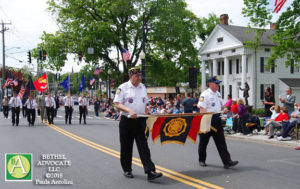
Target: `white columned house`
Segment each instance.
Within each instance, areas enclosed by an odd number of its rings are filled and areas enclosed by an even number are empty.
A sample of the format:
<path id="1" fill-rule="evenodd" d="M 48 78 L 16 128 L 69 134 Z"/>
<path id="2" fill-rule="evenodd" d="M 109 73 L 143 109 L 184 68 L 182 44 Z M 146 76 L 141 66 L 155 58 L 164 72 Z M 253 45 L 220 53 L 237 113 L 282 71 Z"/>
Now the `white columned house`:
<path id="1" fill-rule="evenodd" d="M 250 87 L 248 100 L 250 105 L 254 106 L 254 108 L 263 108 L 262 100 L 264 99 L 264 91 L 266 87 L 271 87 L 277 103 L 279 102 L 278 98 L 279 92 L 281 96 L 285 95 L 279 91 L 285 91 L 284 86 L 281 81 L 286 81 L 286 79 L 291 78 L 296 81 L 294 83 L 300 82 L 300 69 L 294 65 L 287 67 L 285 65 L 285 58 L 276 60 L 276 66 L 271 68 L 266 68 L 267 59 L 271 56 L 273 43 L 271 37 L 275 30 L 266 30 L 262 38 L 261 47 L 256 52 L 252 49 L 245 46 L 245 41 L 253 41 L 255 33 L 254 30 L 245 27 L 228 25 L 228 15 L 225 14 L 220 16 L 220 24 L 215 27 L 200 49 L 199 53 L 202 63 L 202 91 L 206 90 L 206 81 L 205 76 L 207 72 L 205 68 L 205 64 L 208 64 L 209 70 L 209 76 L 217 75 L 222 82 L 219 89 L 225 102 L 228 94 L 231 94 L 234 99 L 243 98 L 243 91 L 239 90 L 239 88 L 245 88 L 244 83 L 247 82 Z M 293 85 L 292 87 L 295 94 L 300 94 L 300 86 Z M 296 101 L 300 101 L 300 95 Z"/>

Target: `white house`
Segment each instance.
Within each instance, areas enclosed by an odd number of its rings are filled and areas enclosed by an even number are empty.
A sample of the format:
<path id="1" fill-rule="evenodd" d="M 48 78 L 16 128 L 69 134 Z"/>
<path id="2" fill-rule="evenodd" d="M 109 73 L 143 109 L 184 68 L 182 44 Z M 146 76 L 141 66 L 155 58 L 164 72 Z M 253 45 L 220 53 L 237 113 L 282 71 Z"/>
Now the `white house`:
<path id="1" fill-rule="evenodd" d="M 261 48 L 257 49 L 256 54 L 253 49 L 245 46 L 245 41 L 252 41 L 255 34 L 254 30 L 246 27 L 228 25 L 228 14 L 224 14 L 220 16 L 220 24 L 216 26 L 199 51 L 202 63 L 202 92 L 206 87 L 206 64 L 209 70 L 209 75 L 217 75 L 222 82 L 220 86 L 220 91 L 224 100 L 226 100 L 228 94 L 231 94 L 234 99 L 242 97 L 243 91 L 239 90 L 240 87 L 243 88 L 246 81 L 250 87 L 248 103 L 255 108 L 263 108 L 262 100 L 264 99 L 264 89 L 268 86 L 272 88 L 276 102 L 279 103 L 278 95 L 285 96 L 285 90 L 288 86 L 292 88 L 295 95 L 296 93 L 297 101 L 300 101 L 300 76 L 299 67 L 292 66 L 286 67 L 284 59 L 277 59 L 275 64 L 276 66 L 269 69 L 265 67 L 267 60 L 271 55 L 273 43 L 270 37 L 274 32 L 274 25 L 271 25 L 270 29 L 265 32 L 262 38 L 261 44 Z"/>

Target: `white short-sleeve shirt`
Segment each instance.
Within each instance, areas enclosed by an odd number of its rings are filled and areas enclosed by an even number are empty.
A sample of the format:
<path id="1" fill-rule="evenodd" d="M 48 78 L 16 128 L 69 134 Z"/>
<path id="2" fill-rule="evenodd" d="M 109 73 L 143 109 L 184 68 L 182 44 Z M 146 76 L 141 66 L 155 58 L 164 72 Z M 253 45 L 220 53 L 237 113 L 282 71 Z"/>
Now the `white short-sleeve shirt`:
<path id="1" fill-rule="evenodd" d="M 145 108 L 147 101 L 148 103 L 148 98 L 146 90 L 146 87 L 141 82 L 136 88 L 133 84 L 132 86 L 131 80 L 120 85 L 118 89 L 117 90 L 114 100 L 114 104 L 116 102 L 118 102 L 129 108 L 138 114 L 145 114 Z M 121 111 L 121 115 L 126 115 L 124 116 L 130 115 L 126 112 Z"/>
<path id="2" fill-rule="evenodd" d="M 201 93 L 197 106 L 200 108 L 201 107 L 205 109 L 207 111 L 205 112 L 210 112 L 221 113 L 223 105 L 223 101 L 221 95 L 218 91 L 214 92 L 209 88 L 208 89 Z"/>

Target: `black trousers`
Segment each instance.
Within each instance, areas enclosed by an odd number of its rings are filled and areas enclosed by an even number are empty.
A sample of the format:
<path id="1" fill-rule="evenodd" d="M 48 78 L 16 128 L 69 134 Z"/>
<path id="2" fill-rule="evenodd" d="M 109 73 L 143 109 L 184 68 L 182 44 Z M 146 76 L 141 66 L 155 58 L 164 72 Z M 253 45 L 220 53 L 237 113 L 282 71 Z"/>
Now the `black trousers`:
<path id="1" fill-rule="evenodd" d="M 23 117 L 26 117 L 27 115 L 27 107 L 25 106 L 24 105 L 22 111 Z"/>
<path id="2" fill-rule="evenodd" d="M 9 106 L 3 106 L 3 113 L 5 118 L 8 118 L 9 110 Z"/>
<path id="3" fill-rule="evenodd" d="M 82 117 L 83 115 L 84 123 L 86 123 L 86 112 L 87 112 L 86 108 L 87 110 L 86 106 L 79 106 L 79 111 L 80 115 L 79 120 L 81 124 Z"/>
<path id="4" fill-rule="evenodd" d="M 205 162 L 207 154 L 206 153 L 207 146 L 210 138 L 212 136 L 216 145 L 217 149 L 222 160 L 223 164 L 227 164 L 231 159 L 229 152 L 228 152 L 224 134 L 223 126 L 222 128 L 220 114 L 214 114 L 212 118 L 211 125 L 218 130 L 216 132 L 212 130 L 209 132 L 204 134 L 200 134 L 200 141 L 198 151 L 199 157 L 199 161 Z"/>
<path id="5" fill-rule="evenodd" d="M 128 118 L 125 116 L 121 116 L 121 119 L 119 124 L 119 128 L 121 152 L 121 165 L 124 172 L 131 171 L 132 171 L 132 156 L 133 146 L 134 140 L 135 140 L 140 157 L 144 168 L 145 173 L 147 173 L 151 171 L 155 171 L 155 166 L 151 159 L 151 156 L 147 141 L 145 134 L 146 120 L 145 118 L 132 119 Z"/>
<path id="6" fill-rule="evenodd" d="M 67 124 L 68 120 L 70 125 L 71 124 L 72 116 L 72 107 L 65 106 L 65 121 Z"/>
<path id="7" fill-rule="evenodd" d="M 48 120 L 49 125 L 50 124 L 53 123 L 54 115 L 54 108 L 52 107 L 46 107 L 46 112 Z"/>
<path id="8" fill-rule="evenodd" d="M 13 107 L 11 108 L 12 114 L 12 124 L 14 124 L 18 125 L 19 123 L 19 117 L 20 111 L 20 107 L 15 107 L 17 108 Z"/>
<path id="9" fill-rule="evenodd" d="M 34 125 L 36 116 L 36 110 L 34 109 L 27 109 L 27 119 L 28 123 Z"/>

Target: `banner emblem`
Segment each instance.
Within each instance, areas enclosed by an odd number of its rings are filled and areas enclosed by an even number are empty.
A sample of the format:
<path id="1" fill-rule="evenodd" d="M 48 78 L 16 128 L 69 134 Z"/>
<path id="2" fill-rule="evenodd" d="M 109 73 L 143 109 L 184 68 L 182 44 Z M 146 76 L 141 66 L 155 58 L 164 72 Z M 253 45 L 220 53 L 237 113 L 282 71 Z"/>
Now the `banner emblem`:
<path id="1" fill-rule="evenodd" d="M 171 119 L 167 124 L 166 122 L 166 125 L 163 130 L 165 135 L 165 136 L 172 137 L 179 136 L 186 131 L 187 125 L 186 120 L 182 118 Z"/>

